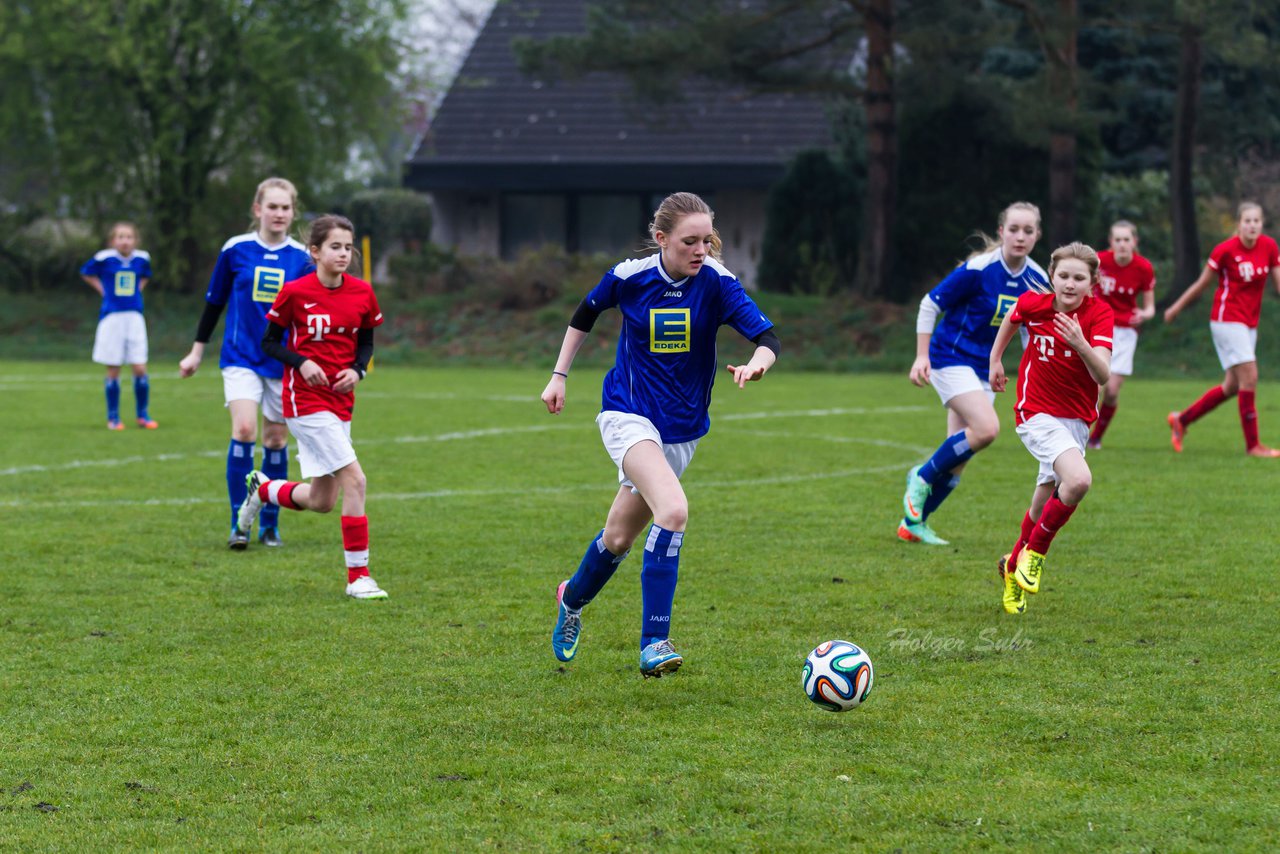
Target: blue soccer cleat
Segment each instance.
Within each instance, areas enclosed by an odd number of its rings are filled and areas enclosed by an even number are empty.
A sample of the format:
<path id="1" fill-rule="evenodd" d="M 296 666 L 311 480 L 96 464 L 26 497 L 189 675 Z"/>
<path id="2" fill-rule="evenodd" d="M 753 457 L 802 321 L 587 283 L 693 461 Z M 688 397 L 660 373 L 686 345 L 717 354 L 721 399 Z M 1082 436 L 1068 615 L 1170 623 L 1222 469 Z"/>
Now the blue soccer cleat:
<path id="1" fill-rule="evenodd" d="M 683 659 L 675 650 L 669 639 L 663 639 L 647 645 L 640 653 L 640 671 L 645 678 L 651 677 L 660 678 L 663 674 L 673 673 L 682 665 Z"/>
<path id="2" fill-rule="evenodd" d="M 581 619 L 580 610 L 576 612 L 570 612 L 563 603 L 563 596 L 569 580 L 565 580 L 558 586 L 556 595 L 558 614 L 552 637 L 553 649 L 558 660 L 565 662 L 571 661 L 576 654 L 581 628 Z"/>

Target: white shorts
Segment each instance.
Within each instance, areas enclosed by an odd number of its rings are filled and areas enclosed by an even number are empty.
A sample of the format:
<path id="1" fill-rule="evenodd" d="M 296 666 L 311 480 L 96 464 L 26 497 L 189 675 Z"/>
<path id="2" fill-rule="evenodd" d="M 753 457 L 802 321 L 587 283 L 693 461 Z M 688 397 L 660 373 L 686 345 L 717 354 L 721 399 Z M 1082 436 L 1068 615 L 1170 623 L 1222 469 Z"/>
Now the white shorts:
<path id="1" fill-rule="evenodd" d="M 284 423 L 282 404 L 283 380 L 264 377 L 250 369 L 241 367 L 228 367 L 222 369 L 225 405 L 234 400 L 250 400 L 259 405 L 266 420 L 278 423 Z"/>
<path id="2" fill-rule="evenodd" d="M 985 391 L 990 403 L 994 404 L 995 396 L 988 381 L 979 377 L 973 368 L 966 366 L 953 366 L 930 370 L 930 381 L 941 399 L 944 406 L 954 397 L 964 393 L 975 391 Z"/>
<path id="3" fill-rule="evenodd" d="M 286 423 L 297 444 L 297 457 L 303 479 L 332 474 L 357 460 L 350 438 L 351 421 L 341 421 L 334 413 L 323 412 L 285 419 Z"/>
<path id="4" fill-rule="evenodd" d="M 148 340 L 145 322 L 141 313 L 136 311 L 111 312 L 100 319 L 97 327 L 92 354 L 92 362 L 116 368 L 126 364 L 140 365 L 148 362 Z"/>
<path id="5" fill-rule="evenodd" d="M 1257 330 L 1240 323 L 1210 321 L 1210 328 L 1214 344 L 1223 370 L 1237 365 L 1256 361 L 1256 352 Z"/>
<path id="6" fill-rule="evenodd" d="M 1040 463 L 1036 484 L 1057 482 L 1053 464 L 1062 453 L 1073 448 L 1079 450 L 1084 456 L 1090 428 L 1083 420 L 1074 418 L 1061 418 L 1040 412 L 1015 428 L 1016 432 L 1027 449 Z"/>
<path id="7" fill-rule="evenodd" d="M 1132 328 L 1116 326 L 1113 332 L 1113 345 L 1111 361 L 1111 373 L 1123 376 L 1130 376 L 1133 372 L 1134 357 L 1138 338 L 1138 331 Z"/>
<path id="8" fill-rule="evenodd" d="M 660 446 L 667 461 L 679 479 L 691 461 L 699 440 L 674 444 L 664 443 L 657 429 L 649 419 L 635 414 L 607 410 L 601 412 L 596 419 L 606 450 L 618 469 L 618 477 L 620 485 L 631 487 L 634 492 L 635 486 L 625 475 L 622 464 L 628 450 L 641 441 L 652 441 Z"/>

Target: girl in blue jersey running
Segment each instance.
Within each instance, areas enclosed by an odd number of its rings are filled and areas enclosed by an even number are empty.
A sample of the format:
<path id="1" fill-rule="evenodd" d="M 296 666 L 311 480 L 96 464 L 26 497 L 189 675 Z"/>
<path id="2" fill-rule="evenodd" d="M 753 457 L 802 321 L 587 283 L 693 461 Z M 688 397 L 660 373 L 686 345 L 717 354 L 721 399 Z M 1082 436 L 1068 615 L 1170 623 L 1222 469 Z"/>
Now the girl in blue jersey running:
<path id="1" fill-rule="evenodd" d="M 590 543 L 574 576 L 557 587 L 558 616 L 553 633 L 553 650 L 561 662 L 575 657 L 581 629 L 581 610 L 603 588 L 647 524 L 641 579 L 643 601 L 640 670 L 645 677 L 674 672 L 684 662 L 669 640 L 671 613 L 689 507 L 680 478 L 709 427 L 708 406 L 717 366 L 715 344 L 718 327 L 727 324 L 758 346 L 747 364 L 727 366 L 739 387 L 760 379 L 774 363 L 780 346 L 772 325 L 718 258 L 721 244 L 709 205 L 692 193 L 675 193 L 662 201 L 649 228 L 656 254 L 617 264 L 583 300 L 570 322 L 552 376 L 541 396 L 550 414 L 559 414 L 564 408 L 566 380 L 575 357 L 601 311 L 616 306 L 623 316 L 615 367 L 605 376 L 598 424 L 606 449 L 618 468 L 619 487 L 603 529 Z"/>
<path id="2" fill-rule="evenodd" d="M 932 384 L 947 409 L 947 437 L 925 464 L 910 469 L 903 501 L 904 516 L 896 532 L 903 541 L 947 545 L 926 522 L 954 489 L 969 458 L 993 442 L 1000 429 L 994 406 L 994 394 L 987 380 L 990 352 L 1002 320 L 1021 294 L 1029 290 L 1047 290 L 1048 276 L 1029 256 L 1041 233 L 1039 208 L 1028 202 L 1014 202 L 999 214 L 996 240 L 984 237 L 985 247 L 967 259 L 921 300 L 917 322 L 917 354 L 908 377 L 917 386 Z"/>
<path id="3" fill-rule="evenodd" d="M 180 375 L 185 378 L 197 373 L 206 346 L 224 309 L 228 314 L 220 355 L 225 404 L 230 413 L 232 433 L 227 457 L 226 476 L 231 525 L 228 546 L 235 550 L 247 549 L 250 532 L 238 526 L 238 509 L 247 495 L 245 482 L 248 474 L 258 468 L 270 479 L 288 479 L 287 431 L 282 410 L 282 363 L 262 353 L 261 342 L 267 326 L 266 315 L 282 285 L 311 271 L 313 266 L 306 248 L 288 234 L 297 212 L 297 190 L 287 179 L 272 177 L 259 183 L 251 209 L 255 230 L 229 239 L 223 246 L 210 281 L 205 306 L 190 353 L 180 361 Z M 281 546 L 278 528 L 278 506 L 264 506 L 259 521 L 259 541 L 268 546 Z M 263 458 L 260 466 L 254 465 L 254 447 L 257 435 L 259 406 L 262 410 Z"/>
<path id="4" fill-rule="evenodd" d="M 108 242 L 109 248 L 99 251 L 80 268 L 81 277 L 102 299 L 92 355 L 92 360 L 106 367 L 105 392 L 107 412 L 107 429 L 124 430 L 119 411 L 121 367 L 126 363 L 132 366 L 137 424 L 144 429 L 155 429 L 159 425 L 149 416 L 148 339 L 143 313 L 143 292 L 152 274 L 149 253 L 137 248 L 138 234 L 133 223 L 121 221 L 112 225 Z"/>

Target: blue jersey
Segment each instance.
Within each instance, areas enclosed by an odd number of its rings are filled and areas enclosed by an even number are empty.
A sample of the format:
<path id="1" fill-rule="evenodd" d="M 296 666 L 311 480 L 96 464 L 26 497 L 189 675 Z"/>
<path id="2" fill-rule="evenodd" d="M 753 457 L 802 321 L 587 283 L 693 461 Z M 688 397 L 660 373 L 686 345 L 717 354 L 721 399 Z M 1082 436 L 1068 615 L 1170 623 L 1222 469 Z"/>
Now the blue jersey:
<path id="1" fill-rule="evenodd" d="M 99 314 L 99 319 L 113 312 L 135 311 L 141 313 L 143 309 L 142 291 L 140 285 L 142 280 L 151 278 L 152 273 L 149 253 L 138 249 L 127 259 L 112 247 L 98 252 L 80 268 L 81 275 L 98 277 L 104 292 Z"/>
<path id="2" fill-rule="evenodd" d="M 220 356 L 220 368 L 237 367 L 247 368 L 264 377 L 282 378 L 284 364 L 264 355 L 260 346 L 268 324 L 266 315 L 284 283 L 301 277 L 313 269 L 310 257 L 303 245 L 291 237 L 278 246 L 268 247 L 255 232 L 231 238 L 222 247 L 205 298 L 209 304 L 226 306 L 226 324 Z"/>
<path id="3" fill-rule="evenodd" d="M 990 354 L 996 335 L 1004 317 L 1022 294 L 1030 290 L 1046 291 L 1048 278 L 1044 270 L 1028 257 L 1019 274 L 1012 274 L 1005 264 L 1001 248 L 997 247 L 961 264 L 928 294 L 945 313 L 931 336 L 929 356 L 932 369 L 969 365 L 983 380 L 988 376 Z"/>
<path id="4" fill-rule="evenodd" d="M 598 311 L 617 306 L 623 316 L 615 366 L 605 375 L 601 408 L 645 416 L 655 425 L 664 443 L 672 444 L 692 441 L 707 433 L 710 422 L 708 412 L 711 390 L 717 370 L 716 337 L 719 326 L 728 324 L 748 339 L 754 339 L 773 326 L 744 291 L 739 281 L 722 265 L 709 257 L 695 276 L 674 280 L 662 267 L 659 253 L 646 258 L 625 261 L 615 266 L 586 297 L 589 304 Z"/>

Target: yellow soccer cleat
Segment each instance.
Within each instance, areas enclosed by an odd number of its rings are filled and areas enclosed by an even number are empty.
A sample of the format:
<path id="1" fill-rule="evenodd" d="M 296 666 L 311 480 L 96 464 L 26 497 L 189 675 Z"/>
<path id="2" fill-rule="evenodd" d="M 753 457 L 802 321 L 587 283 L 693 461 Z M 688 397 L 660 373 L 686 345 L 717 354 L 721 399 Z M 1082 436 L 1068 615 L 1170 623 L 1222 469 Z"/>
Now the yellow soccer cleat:
<path id="1" fill-rule="evenodd" d="M 1027 599 L 1025 592 L 1018 585 L 1014 579 L 1013 573 L 1005 571 L 1010 555 L 1006 554 L 999 559 L 998 566 L 999 571 L 1004 587 L 1002 598 L 1002 604 L 1006 612 L 1010 614 L 1020 614 L 1026 611 Z"/>
<path id="2" fill-rule="evenodd" d="M 1025 547 L 1020 554 L 1013 575 L 1019 587 L 1029 593 L 1033 594 L 1038 593 L 1045 560 L 1045 555 L 1033 551 Z"/>

